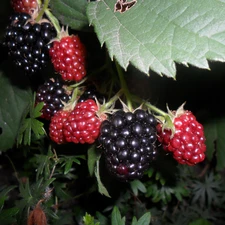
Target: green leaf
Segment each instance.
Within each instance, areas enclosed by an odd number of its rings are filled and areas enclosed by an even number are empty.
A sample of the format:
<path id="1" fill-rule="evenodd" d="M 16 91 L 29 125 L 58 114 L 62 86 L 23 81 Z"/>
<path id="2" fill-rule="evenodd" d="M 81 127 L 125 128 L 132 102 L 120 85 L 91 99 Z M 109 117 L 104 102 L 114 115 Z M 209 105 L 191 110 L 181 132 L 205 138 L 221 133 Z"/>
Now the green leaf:
<path id="1" fill-rule="evenodd" d="M 147 190 L 144 184 L 139 180 L 135 180 L 131 182 L 130 181 L 131 188 L 135 196 L 139 195 L 138 194 L 138 190 L 142 192 L 142 193 L 146 193 Z"/>
<path id="2" fill-rule="evenodd" d="M 40 117 L 41 113 L 42 112 L 40 112 L 44 104 L 43 102 L 36 105 L 35 104 L 35 92 L 33 95 L 33 100 L 32 102 L 25 111 L 22 122 L 21 121 L 21 126 L 18 133 L 17 140 L 17 145 L 22 144 L 22 141 L 24 145 L 29 145 L 31 144 L 32 136 L 32 132 L 36 137 L 38 139 L 40 139 L 45 133 L 45 131 L 43 127 L 45 125 L 36 118 Z"/>
<path id="3" fill-rule="evenodd" d="M 96 162 L 95 174 L 97 181 L 98 185 L 98 189 L 99 193 L 106 196 L 110 198 L 111 197 L 108 192 L 107 190 L 101 181 L 100 176 L 99 168 L 99 164 L 100 156 Z"/>
<path id="4" fill-rule="evenodd" d="M 194 221 L 190 223 L 188 224 L 190 225 L 211 225 L 213 224 L 204 219 L 199 219 Z"/>
<path id="5" fill-rule="evenodd" d="M 116 207 L 114 207 L 112 212 L 111 219 L 111 225 L 125 225 L 125 217 L 123 217 L 122 219 L 121 214 L 118 208 Z"/>
<path id="6" fill-rule="evenodd" d="M 89 214 L 87 212 L 83 218 L 84 225 L 100 225 L 100 223 L 99 222 L 95 223 L 95 221 L 94 217 L 93 217 Z"/>
<path id="7" fill-rule="evenodd" d="M 140 219 L 139 217 L 139 220 L 137 221 L 137 225 L 150 225 L 151 217 L 151 216 L 150 212 L 145 213 Z"/>
<path id="8" fill-rule="evenodd" d="M 50 7 L 53 13 L 60 21 L 63 25 L 68 26 L 73 29 L 76 30 L 80 30 L 85 31 L 90 29 L 88 21 L 86 14 L 87 1 L 83 0 L 78 0 L 74 1 L 68 0 L 51 0 L 50 3 Z"/>
<path id="9" fill-rule="evenodd" d="M 95 168 L 96 162 L 98 159 L 100 155 L 99 151 L 96 149 L 96 145 L 91 145 L 89 149 L 88 150 L 88 159 L 87 161 L 88 165 L 88 169 L 91 176 L 93 176 Z"/>
<path id="10" fill-rule="evenodd" d="M 2 210 L 2 212 L 0 214 L 0 218 L 1 224 L 8 225 L 10 225 L 16 222 L 16 220 L 15 216 L 17 215 L 20 210 L 19 208 L 15 207 L 11 208 Z"/>
<path id="11" fill-rule="evenodd" d="M 17 135 L 20 125 L 21 120 L 23 116 L 24 111 L 30 103 L 32 97 L 30 89 L 26 87 L 27 80 L 23 78 L 23 75 L 18 74 L 20 81 L 16 80 L 17 78 L 12 77 L 12 75 L 17 75 L 10 65 L 6 64 L 2 64 L 0 70 L 0 94 L 1 98 L 0 103 L 0 151 L 6 151 L 14 146 Z M 23 82 L 24 86 L 20 83 Z"/>
<path id="12" fill-rule="evenodd" d="M 221 170 L 225 168 L 225 141 L 224 137 L 225 123 L 225 118 L 223 117 L 221 118 L 213 119 L 206 122 L 208 123 L 204 124 L 204 131 L 206 139 L 206 147 L 207 145 L 206 154 L 207 157 L 210 161 L 212 158 L 214 153 L 216 152 L 216 156 L 217 162 L 216 168 L 217 170 Z"/>
<path id="13" fill-rule="evenodd" d="M 176 0 L 158 0 L 156 5 L 156 0 L 138 0 L 136 4 L 124 13 L 114 12 L 114 6 L 117 1 L 107 0 L 102 0 L 89 3 L 87 9 L 87 15 L 91 25 L 93 25 L 102 46 L 105 43 L 111 58 L 115 57 L 121 66 L 126 69 L 130 63 L 147 75 L 150 69 L 161 75 L 161 74 L 174 78 L 176 75 L 176 69 L 175 62 L 188 66 L 190 64 L 200 68 L 209 69 L 208 60 L 213 61 L 225 61 L 225 4 L 217 0 L 198 0 L 194 1 L 188 0 L 184 1 Z"/>

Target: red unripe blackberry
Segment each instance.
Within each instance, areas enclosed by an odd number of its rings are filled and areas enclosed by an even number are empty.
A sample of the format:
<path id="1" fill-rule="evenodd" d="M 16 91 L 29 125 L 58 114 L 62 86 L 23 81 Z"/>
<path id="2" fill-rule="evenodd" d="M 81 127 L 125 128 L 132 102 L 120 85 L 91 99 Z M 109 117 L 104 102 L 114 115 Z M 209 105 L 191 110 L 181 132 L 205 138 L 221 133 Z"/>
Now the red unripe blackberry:
<path id="1" fill-rule="evenodd" d="M 95 101 L 91 99 L 90 99 L 83 102 L 77 103 L 75 107 L 71 112 L 67 119 L 64 123 L 63 130 L 64 136 L 67 142 L 71 142 L 85 144 L 83 143 L 91 144 L 95 142 L 99 135 L 101 120 L 97 115 L 98 107 Z"/>
<path id="2" fill-rule="evenodd" d="M 38 7 L 38 4 L 37 0 L 11 0 L 11 5 L 14 11 L 20 13 L 27 13 L 31 15 Z"/>
<path id="3" fill-rule="evenodd" d="M 146 170 L 149 168 L 151 161 L 155 159 L 156 154 L 156 150 L 155 143 L 157 139 L 156 130 L 156 121 L 155 117 L 151 114 L 141 109 L 138 109 L 133 112 L 118 111 L 112 115 L 112 117 L 102 122 L 100 131 L 99 142 L 103 148 L 105 159 L 106 165 L 110 173 L 117 178 L 123 181 L 127 181 L 141 178 Z"/>
<path id="4" fill-rule="evenodd" d="M 57 72 L 61 75 L 64 80 L 71 81 L 75 81 L 77 82 L 81 80 L 86 74 L 86 51 L 85 47 L 81 42 L 80 37 L 76 35 L 73 35 L 69 36 L 64 36 L 59 40 L 54 40 L 53 45 L 50 50 L 50 55 L 52 63 L 56 72 Z"/>
<path id="5" fill-rule="evenodd" d="M 51 140 L 58 144 L 63 144 L 67 142 L 65 138 L 64 139 L 63 129 L 63 125 L 66 120 L 68 117 L 70 113 L 70 111 L 63 110 L 59 110 L 59 111 L 55 113 L 52 117 L 50 121 L 49 130 L 49 136 Z"/>
<path id="6" fill-rule="evenodd" d="M 42 109 L 42 113 L 41 117 L 46 119 L 48 120 L 58 111 L 64 107 L 64 103 L 67 103 L 71 98 L 71 94 L 66 89 L 66 85 L 61 81 L 59 79 L 55 80 L 51 78 L 38 87 L 36 94 L 36 103 L 43 102 L 44 102 L 44 105 Z"/>
<path id="7" fill-rule="evenodd" d="M 157 124 L 158 139 L 162 144 L 164 149 L 167 151 L 172 152 L 174 158 L 181 164 L 194 165 L 201 162 L 205 159 L 205 153 L 206 149 L 204 132 L 203 127 L 196 119 L 192 112 L 186 110 L 181 114 L 174 117 L 173 122 L 175 128 L 175 132 L 172 136 L 172 131 L 166 128 L 162 130 L 163 124 Z"/>
<path id="8" fill-rule="evenodd" d="M 13 62 L 27 74 L 31 75 L 39 71 L 45 67 L 49 61 L 49 50 L 51 45 L 52 44 L 48 42 L 56 36 L 56 32 L 54 28 L 51 24 L 47 22 L 40 23 L 27 22 L 28 19 L 32 19 L 30 15 L 25 13 L 14 13 L 10 18 L 10 24 L 7 26 L 3 44 L 8 50 L 8 55 L 12 58 Z"/>

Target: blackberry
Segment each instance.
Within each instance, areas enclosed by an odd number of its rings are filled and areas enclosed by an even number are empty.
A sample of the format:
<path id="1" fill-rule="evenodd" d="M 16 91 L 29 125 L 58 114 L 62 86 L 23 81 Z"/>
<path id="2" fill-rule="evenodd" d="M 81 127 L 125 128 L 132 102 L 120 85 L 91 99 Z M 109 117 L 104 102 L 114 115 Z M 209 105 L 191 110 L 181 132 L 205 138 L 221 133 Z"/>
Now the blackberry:
<path id="1" fill-rule="evenodd" d="M 121 110 L 113 114 L 111 118 L 102 122 L 100 129 L 99 142 L 103 148 L 105 158 L 106 166 L 110 173 L 117 178 L 123 181 L 127 181 L 141 178 L 146 170 L 147 170 L 151 161 L 155 159 L 156 154 L 156 150 L 155 143 L 157 139 L 156 127 L 157 123 L 155 117 L 151 114 L 141 109 L 138 109 L 133 112 L 125 112 Z"/>
<path id="2" fill-rule="evenodd" d="M 37 23 L 30 22 L 27 20 L 32 19 L 30 15 L 26 13 L 16 13 L 10 16 L 10 24 L 6 27 L 6 31 L 3 44 L 7 48 L 8 54 L 12 59 L 16 66 L 24 70 L 25 74 L 33 74 L 39 71 L 45 67 L 50 60 L 49 55 L 49 50 L 52 44 L 48 42 L 56 36 L 56 32 L 53 26 L 49 22 Z"/>
<path id="3" fill-rule="evenodd" d="M 81 96 L 79 97 L 78 102 L 83 102 L 89 99 L 95 100 L 97 99 L 100 104 L 103 104 L 105 98 L 102 94 L 98 92 L 95 86 L 88 86 Z"/>
<path id="4" fill-rule="evenodd" d="M 37 90 L 36 95 L 36 103 L 43 102 L 44 102 L 44 105 L 42 109 L 42 113 L 41 117 L 45 119 L 50 120 L 53 115 L 58 111 L 64 107 L 63 101 L 65 103 L 67 103 L 71 98 L 71 94 L 67 92 L 64 85 L 62 84 L 64 83 L 59 80 L 50 79 L 46 81 L 45 80 L 44 84 L 40 85 Z"/>

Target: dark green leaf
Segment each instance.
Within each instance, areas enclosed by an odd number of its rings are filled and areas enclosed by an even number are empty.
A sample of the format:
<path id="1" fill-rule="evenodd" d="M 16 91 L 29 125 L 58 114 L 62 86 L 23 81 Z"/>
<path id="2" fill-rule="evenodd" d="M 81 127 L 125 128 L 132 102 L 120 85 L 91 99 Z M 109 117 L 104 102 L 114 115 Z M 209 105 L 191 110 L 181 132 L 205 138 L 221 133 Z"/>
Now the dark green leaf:
<path id="1" fill-rule="evenodd" d="M 179 1 L 181 0 L 158 0 L 156 5 L 156 0 L 147 0 L 149 1 L 140 0 L 132 7 L 124 13 L 114 12 L 114 8 L 116 1 L 108 0 L 103 0 L 89 3 L 87 9 L 87 15 L 91 24 L 93 25 L 102 46 L 105 43 L 111 57 L 116 59 L 122 67 L 126 69 L 130 63 L 146 74 L 149 74 L 150 69 L 161 75 L 175 78 L 176 74 L 176 69 L 175 62 L 180 63 L 186 66 L 190 64 L 200 68 L 209 69 L 208 60 L 215 61 L 225 61 L 225 42 L 224 38 L 225 32 L 225 4 L 217 0 Z"/>
<path id="2" fill-rule="evenodd" d="M 78 0 L 74 1 L 68 0 L 51 0 L 50 3 L 50 7 L 53 13 L 60 21 L 63 25 L 68 26 L 73 29 L 76 30 L 81 30 L 85 31 L 90 29 L 88 21 L 86 14 L 87 1 L 83 0 Z"/>
<path id="3" fill-rule="evenodd" d="M 25 110 L 29 104 L 32 98 L 31 91 L 28 87 L 26 87 L 27 80 L 22 76 L 18 74 L 20 81 L 18 81 L 16 77 L 17 73 L 13 70 L 11 65 L 6 64 L 2 65 L 0 72 L 0 97 L 1 95 L 0 104 L 0 126 L 1 130 L 0 139 L 0 150 L 5 151 L 13 147 L 19 130 L 20 124 L 23 114 Z M 21 85 L 21 82 L 25 83 Z M 11 77 L 14 75 L 15 77 Z"/>
<path id="4" fill-rule="evenodd" d="M 1 224 L 8 225 L 10 225 L 16 222 L 16 217 L 15 217 L 18 213 L 20 210 L 19 208 L 15 207 L 11 208 L 2 210 L 2 212 L 0 212 L 0 218 Z"/>
<path id="5" fill-rule="evenodd" d="M 213 224 L 208 221 L 204 219 L 199 219 L 194 221 L 190 223 L 188 224 L 190 225 L 211 225 Z"/>
<path id="6" fill-rule="evenodd" d="M 206 144 L 207 148 L 206 150 L 206 154 L 209 160 L 211 160 L 216 150 L 217 165 L 216 166 L 217 170 L 221 170 L 225 168 L 225 141 L 224 137 L 225 125 L 225 118 L 221 117 L 223 118 L 214 119 L 209 121 L 205 124 L 204 125 L 204 129 L 206 140 Z"/>
<path id="7" fill-rule="evenodd" d="M 91 176 L 95 175 L 94 174 L 94 173 L 96 162 L 98 159 L 100 155 L 99 151 L 96 149 L 96 145 L 93 144 L 88 150 L 88 159 L 87 161 L 88 165 L 88 169 Z"/>

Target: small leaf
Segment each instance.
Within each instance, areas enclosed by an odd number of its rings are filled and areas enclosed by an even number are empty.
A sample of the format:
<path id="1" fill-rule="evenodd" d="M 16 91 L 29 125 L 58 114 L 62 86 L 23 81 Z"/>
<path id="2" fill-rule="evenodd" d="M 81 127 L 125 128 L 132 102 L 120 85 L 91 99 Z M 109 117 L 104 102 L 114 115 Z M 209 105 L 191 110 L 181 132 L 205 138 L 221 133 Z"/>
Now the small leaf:
<path id="1" fill-rule="evenodd" d="M 137 222 L 137 225 L 150 225 L 151 217 L 151 216 L 150 212 L 145 213 L 143 216 L 141 216 Z"/>
<path id="2" fill-rule="evenodd" d="M 116 207 L 114 207 L 112 212 L 111 219 L 111 225 L 125 225 L 125 218 L 123 218 L 122 219 L 121 214 L 118 208 Z"/>
<path id="3" fill-rule="evenodd" d="M 138 194 L 138 190 L 142 192 L 142 193 L 146 193 L 147 190 L 144 184 L 139 180 L 135 180 L 131 182 L 130 181 L 131 188 L 135 196 L 139 195 Z"/>
<path id="4" fill-rule="evenodd" d="M 108 192 L 104 185 L 102 183 L 100 178 L 99 165 L 100 156 L 96 162 L 95 175 L 97 179 L 98 187 L 98 189 L 99 193 L 108 197 L 111 198 L 111 197 Z"/>
<path id="5" fill-rule="evenodd" d="M 96 162 L 98 159 L 100 155 L 100 152 L 96 149 L 96 145 L 93 144 L 88 150 L 88 159 L 87 161 L 88 165 L 88 169 L 91 176 L 95 175 L 94 174 L 94 173 Z"/>
<path id="6" fill-rule="evenodd" d="M 83 218 L 84 225 L 100 225 L 100 223 L 99 222 L 95 223 L 95 221 L 94 217 L 93 217 L 89 214 L 87 212 Z"/>

